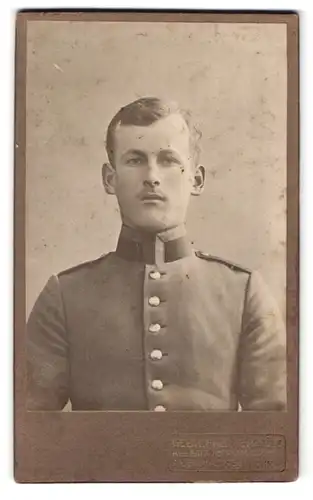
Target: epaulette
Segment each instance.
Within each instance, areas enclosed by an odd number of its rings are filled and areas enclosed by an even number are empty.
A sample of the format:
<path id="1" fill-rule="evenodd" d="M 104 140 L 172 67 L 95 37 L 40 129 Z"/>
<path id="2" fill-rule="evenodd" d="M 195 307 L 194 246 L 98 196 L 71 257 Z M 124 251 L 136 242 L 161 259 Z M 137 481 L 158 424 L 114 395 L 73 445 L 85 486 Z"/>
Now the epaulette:
<path id="1" fill-rule="evenodd" d="M 93 260 L 87 261 L 74 266 L 66 269 L 58 273 L 57 274 L 58 277 L 74 272 L 77 270 L 84 268 L 92 267 L 93 265 L 97 263 L 101 260 L 106 258 L 109 254 L 104 254 L 99 257 Z"/>
<path id="2" fill-rule="evenodd" d="M 227 260 L 200 251 L 196 251 L 196 255 L 200 258 L 210 261 L 214 261 L 223 264 L 232 270 L 240 271 L 245 272 L 249 274 L 253 271 L 249 269 L 237 264 Z"/>

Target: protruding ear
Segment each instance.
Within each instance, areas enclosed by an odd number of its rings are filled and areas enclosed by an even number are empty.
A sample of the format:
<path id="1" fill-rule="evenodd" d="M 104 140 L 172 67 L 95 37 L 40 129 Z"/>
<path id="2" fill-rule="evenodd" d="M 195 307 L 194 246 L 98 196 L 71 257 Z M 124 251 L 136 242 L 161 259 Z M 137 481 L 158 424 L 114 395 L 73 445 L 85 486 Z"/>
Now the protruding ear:
<path id="1" fill-rule="evenodd" d="M 116 172 L 115 169 L 112 167 L 110 163 L 104 163 L 102 167 L 102 177 L 103 185 L 107 194 L 115 195 Z"/>
<path id="2" fill-rule="evenodd" d="M 202 165 L 198 165 L 195 169 L 193 177 L 193 184 L 191 192 L 191 194 L 196 196 L 201 194 L 204 188 L 205 178 L 205 169 Z"/>

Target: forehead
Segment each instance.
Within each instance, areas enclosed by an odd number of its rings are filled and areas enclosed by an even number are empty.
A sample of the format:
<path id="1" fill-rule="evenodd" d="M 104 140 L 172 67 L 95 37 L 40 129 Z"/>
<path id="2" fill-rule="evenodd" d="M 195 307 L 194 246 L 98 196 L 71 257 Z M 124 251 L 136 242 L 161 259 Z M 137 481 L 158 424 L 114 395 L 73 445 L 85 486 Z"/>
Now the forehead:
<path id="1" fill-rule="evenodd" d="M 122 154 L 131 149 L 137 149 L 149 152 L 155 152 L 164 149 L 174 149 L 184 154 L 189 152 L 190 134 L 188 126 L 182 116 L 178 114 L 173 114 L 160 119 L 148 126 L 124 125 L 118 126 L 115 132 L 115 149 L 116 153 Z"/>

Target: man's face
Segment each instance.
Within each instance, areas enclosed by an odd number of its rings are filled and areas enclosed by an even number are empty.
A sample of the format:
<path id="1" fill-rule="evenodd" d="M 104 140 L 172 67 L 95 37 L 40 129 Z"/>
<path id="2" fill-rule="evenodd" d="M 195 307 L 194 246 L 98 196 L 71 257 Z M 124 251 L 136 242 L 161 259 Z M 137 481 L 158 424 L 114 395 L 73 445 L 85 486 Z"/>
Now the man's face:
<path id="1" fill-rule="evenodd" d="M 123 221 L 127 225 L 147 231 L 158 232 L 177 226 L 185 221 L 189 200 L 191 193 L 196 194 L 199 189 L 195 175 L 197 170 L 194 165 L 190 145 L 190 133 L 187 125 L 180 114 L 173 114 L 165 118 L 159 120 L 148 126 L 123 125 L 116 128 L 114 151 L 115 166 L 105 184 L 110 183 L 108 192 L 116 194 L 118 201 Z"/>

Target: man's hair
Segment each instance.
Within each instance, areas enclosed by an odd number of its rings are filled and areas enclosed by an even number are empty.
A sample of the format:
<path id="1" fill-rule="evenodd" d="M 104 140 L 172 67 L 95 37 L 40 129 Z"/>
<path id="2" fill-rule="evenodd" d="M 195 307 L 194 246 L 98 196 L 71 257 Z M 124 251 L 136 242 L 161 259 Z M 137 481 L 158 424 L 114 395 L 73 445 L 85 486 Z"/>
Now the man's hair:
<path id="1" fill-rule="evenodd" d="M 109 161 L 114 167 L 114 148 L 115 132 L 118 126 L 128 125 L 143 126 L 148 126 L 160 119 L 165 118 L 173 114 L 180 114 L 186 123 L 190 132 L 191 150 L 193 154 L 193 161 L 197 164 L 200 153 L 200 147 L 199 142 L 202 134 L 198 128 L 192 123 L 191 114 L 188 110 L 183 110 L 174 102 L 167 102 L 155 97 L 143 97 L 121 108 L 112 119 L 107 129 L 106 142 L 106 149 Z"/>

